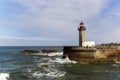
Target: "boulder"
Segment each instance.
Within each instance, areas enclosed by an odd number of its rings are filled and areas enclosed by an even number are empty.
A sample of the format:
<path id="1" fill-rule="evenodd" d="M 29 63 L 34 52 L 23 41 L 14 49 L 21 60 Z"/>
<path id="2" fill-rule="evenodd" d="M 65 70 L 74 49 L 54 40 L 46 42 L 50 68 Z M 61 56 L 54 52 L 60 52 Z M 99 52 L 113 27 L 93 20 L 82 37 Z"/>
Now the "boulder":
<path id="1" fill-rule="evenodd" d="M 48 68 L 48 64 L 43 64 L 39 67 L 44 68 Z"/>

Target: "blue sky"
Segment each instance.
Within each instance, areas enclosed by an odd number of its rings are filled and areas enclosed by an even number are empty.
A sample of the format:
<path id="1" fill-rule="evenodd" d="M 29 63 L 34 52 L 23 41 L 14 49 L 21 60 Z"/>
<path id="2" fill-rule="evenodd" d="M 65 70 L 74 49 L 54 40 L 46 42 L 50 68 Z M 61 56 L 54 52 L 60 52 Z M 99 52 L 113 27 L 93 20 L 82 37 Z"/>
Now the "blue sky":
<path id="1" fill-rule="evenodd" d="M 79 25 L 80 21 L 84 21 L 87 28 L 86 33 L 86 40 L 89 41 L 95 41 L 97 44 L 102 43 L 116 42 L 120 42 L 120 35 L 119 37 L 120 31 L 120 1 L 118 0 L 68 0 L 0 0 L 0 46 L 49 46 L 53 45 L 53 46 L 74 45 L 78 45 L 78 31 L 77 29 Z"/>

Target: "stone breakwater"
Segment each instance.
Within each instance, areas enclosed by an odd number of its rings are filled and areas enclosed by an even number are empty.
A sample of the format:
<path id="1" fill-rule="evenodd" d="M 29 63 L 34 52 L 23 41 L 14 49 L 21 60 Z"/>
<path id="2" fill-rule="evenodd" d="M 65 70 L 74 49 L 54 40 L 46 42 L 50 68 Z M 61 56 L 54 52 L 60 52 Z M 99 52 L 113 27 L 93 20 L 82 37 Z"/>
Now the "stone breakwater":
<path id="1" fill-rule="evenodd" d="M 64 59 L 67 55 L 69 59 L 72 60 L 79 62 L 83 62 L 96 63 L 109 63 L 120 62 L 120 52 L 119 47 L 113 46 L 102 46 L 90 47 L 86 47 L 72 46 L 65 46 L 63 52 L 63 57 Z"/>

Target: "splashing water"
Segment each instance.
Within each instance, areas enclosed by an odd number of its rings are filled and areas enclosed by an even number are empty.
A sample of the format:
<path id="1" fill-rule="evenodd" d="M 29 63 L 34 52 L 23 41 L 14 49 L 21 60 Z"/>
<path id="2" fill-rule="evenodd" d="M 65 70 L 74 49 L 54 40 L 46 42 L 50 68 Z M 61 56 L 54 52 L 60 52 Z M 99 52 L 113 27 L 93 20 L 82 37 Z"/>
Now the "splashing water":
<path id="1" fill-rule="evenodd" d="M 61 64 L 70 63 L 74 63 L 74 64 L 78 62 L 74 61 L 71 61 L 67 56 L 65 59 L 57 58 L 54 60 L 49 61 L 52 62 L 56 62 Z"/>
<path id="2" fill-rule="evenodd" d="M 7 80 L 8 77 L 9 79 L 9 74 L 7 73 L 0 73 L 0 80 Z"/>
<path id="3" fill-rule="evenodd" d="M 46 63 L 41 63 L 37 65 L 45 71 L 43 72 L 37 71 L 33 73 L 33 76 L 38 78 L 43 77 L 50 78 L 61 77 L 65 75 L 67 73 L 64 71 L 62 71 L 57 68 L 56 65 L 57 63 L 57 65 L 62 64 L 75 63 L 73 64 L 77 63 L 77 62 L 69 60 L 69 58 L 68 57 L 64 59 L 63 59 L 59 57 L 57 57 L 53 59 L 52 58 L 51 56 L 56 56 L 64 54 L 62 53 L 51 53 L 53 54 L 49 53 L 51 54 L 39 54 L 42 55 L 46 55 L 50 57 L 48 58 L 43 58 L 41 59 L 46 61 Z"/>
<path id="4" fill-rule="evenodd" d="M 43 53 L 41 52 L 34 55 L 42 55 L 51 57 L 54 56 L 62 56 L 63 54 L 63 52 L 59 52 L 51 53 Z"/>

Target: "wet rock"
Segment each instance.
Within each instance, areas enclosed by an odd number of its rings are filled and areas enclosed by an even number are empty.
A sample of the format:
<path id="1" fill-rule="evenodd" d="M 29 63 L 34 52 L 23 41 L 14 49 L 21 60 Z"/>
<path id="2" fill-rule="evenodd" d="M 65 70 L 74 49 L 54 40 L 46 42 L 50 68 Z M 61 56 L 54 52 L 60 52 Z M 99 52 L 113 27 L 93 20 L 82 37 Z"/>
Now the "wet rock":
<path id="1" fill-rule="evenodd" d="M 39 67 L 44 68 L 48 68 L 48 65 L 47 64 L 43 64 Z"/>
<path id="2" fill-rule="evenodd" d="M 40 52 L 45 53 L 55 53 L 59 51 L 55 50 L 47 50 L 45 49 Z"/>
<path id="3" fill-rule="evenodd" d="M 32 53 L 39 53 L 39 51 L 33 50 L 24 50 L 21 52 L 27 54 Z"/>
<path id="4" fill-rule="evenodd" d="M 50 59 L 55 60 L 57 60 L 53 57 Z"/>

